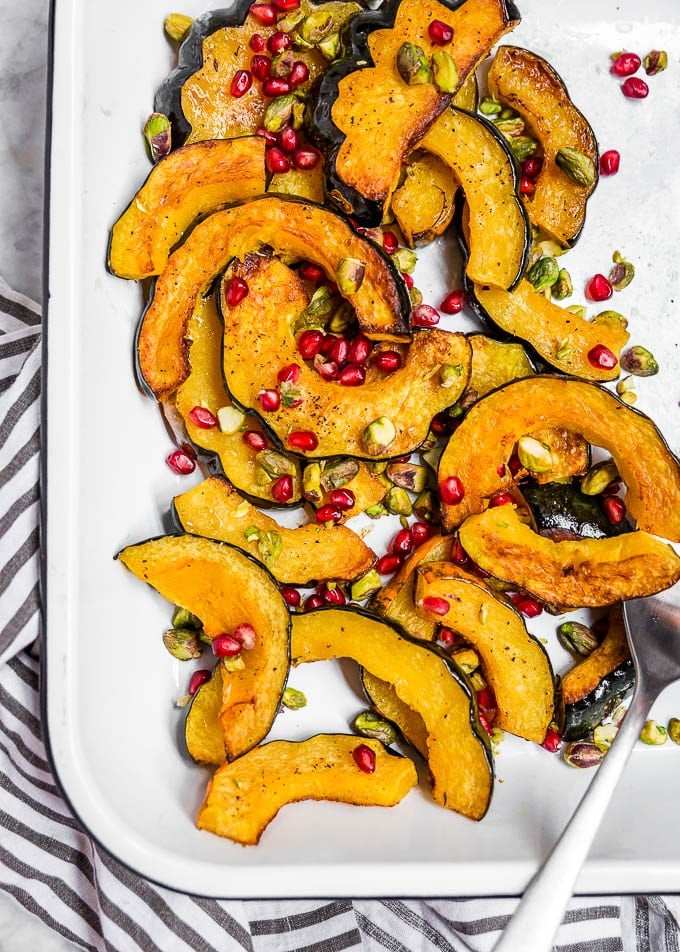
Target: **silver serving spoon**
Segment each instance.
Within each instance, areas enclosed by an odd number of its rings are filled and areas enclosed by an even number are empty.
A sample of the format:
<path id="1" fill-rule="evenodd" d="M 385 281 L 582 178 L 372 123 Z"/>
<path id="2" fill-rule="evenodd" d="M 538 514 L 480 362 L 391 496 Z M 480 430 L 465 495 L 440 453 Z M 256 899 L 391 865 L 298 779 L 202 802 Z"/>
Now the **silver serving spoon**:
<path id="1" fill-rule="evenodd" d="M 514 914 L 494 948 L 494 952 L 549 952 L 581 867 L 585 861 L 608 804 L 653 703 L 665 688 L 680 678 L 680 582 L 659 595 L 632 600 L 624 604 L 623 615 L 631 653 L 636 672 L 636 683 L 630 706 L 612 745 L 570 821 L 547 859 L 529 884 Z"/>

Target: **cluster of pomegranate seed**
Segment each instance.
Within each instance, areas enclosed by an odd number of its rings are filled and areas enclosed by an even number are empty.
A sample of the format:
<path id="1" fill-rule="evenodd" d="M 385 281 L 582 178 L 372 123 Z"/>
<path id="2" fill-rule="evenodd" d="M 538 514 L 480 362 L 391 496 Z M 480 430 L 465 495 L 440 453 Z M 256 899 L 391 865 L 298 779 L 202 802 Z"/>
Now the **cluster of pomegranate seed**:
<path id="1" fill-rule="evenodd" d="M 373 346 L 372 342 L 361 333 L 351 338 L 323 332 L 316 329 L 307 329 L 298 337 L 297 348 L 302 358 L 313 362 L 313 368 L 323 379 L 336 382 L 344 386 L 360 386 L 365 382 L 367 366 L 371 357 Z M 382 369 L 381 362 L 376 360 L 377 365 Z M 388 373 L 397 367 L 389 367 Z M 402 358 L 397 354 L 400 365 Z"/>
<path id="2" fill-rule="evenodd" d="M 530 156 L 521 163 L 520 188 L 520 193 L 524 195 L 533 195 L 536 188 L 536 181 L 541 171 L 543 163 L 543 158 L 535 156 Z"/>
<path id="3" fill-rule="evenodd" d="M 534 618 L 541 614 L 543 609 L 540 603 L 532 597 L 517 593 L 510 596 L 511 600 L 520 613 L 529 618 Z"/>
<path id="4" fill-rule="evenodd" d="M 304 600 L 303 607 L 303 611 L 310 611 L 325 606 L 331 606 L 338 607 L 347 604 L 347 598 L 342 588 L 336 583 L 323 582 Z"/>
<path id="5" fill-rule="evenodd" d="M 637 99 L 642 99 L 647 97 L 649 93 L 649 87 L 645 80 L 632 75 L 638 71 L 642 63 L 640 56 L 633 52 L 624 51 L 617 55 L 610 68 L 610 72 L 617 77 L 626 77 L 621 86 L 622 94 L 628 98 Z"/>
<path id="6" fill-rule="evenodd" d="M 380 575 L 391 575 L 402 565 L 406 557 L 431 537 L 433 530 L 431 526 L 424 522 L 415 522 L 410 526 L 400 529 L 391 540 L 388 546 L 388 552 L 376 562 L 376 569 Z"/>
<path id="7" fill-rule="evenodd" d="M 211 642 L 211 646 L 214 656 L 222 658 L 235 657 L 243 650 L 252 650 L 256 642 L 256 634 L 255 630 L 251 624 L 247 622 L 238 624 L 231 634 L 226 632 L 220 634 L 214 637 Z"/>
<path id="8" fill-rule="evenodd" d="M 611 298 L 613 293 L 613 288 L 607 277 L 600 273 L 596 273 L 586 285 L 585 294 L 588 299 L 595 302 L 600 302 Z"/>

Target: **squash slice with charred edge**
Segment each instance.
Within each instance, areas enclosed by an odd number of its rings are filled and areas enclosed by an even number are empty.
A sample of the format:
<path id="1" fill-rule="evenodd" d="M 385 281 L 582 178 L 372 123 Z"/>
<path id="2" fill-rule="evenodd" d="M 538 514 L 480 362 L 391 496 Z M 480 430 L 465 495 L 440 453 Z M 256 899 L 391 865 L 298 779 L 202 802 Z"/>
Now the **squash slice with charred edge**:
<path id="1" fill-rule="evenodd" d="M 629 338 L 625 320 L 608 310 L 589 321 L 554 303 L 533 288 L 527 280 L 523 280 L 512 293 L 476 283 L 473 288 L 472 306 L 479 316 L 503 332 L 526 341 L 542 359 L 560 371 L 586 380 L 603 381 L 616 379 L 621 371 L 618 361 L 621 352 Z M 588 358 L 589 352 L 598 345 L 604 345 L 615 355 L 617 361 L 613 368 L 605 369 L 594 366 Z"/>
<path id="2" fill-rule="evenodd" d="M 226 204 L 256 197 L 265 191 L 265 140 L 259 136 L 249 136 L 229 141 L 206 141 L 174 150 L 154 166 L 143 186 L 112 228 L 108 261 L 109 269 L 119 277 L 138 280 L 161 273 L 173 248 L 181 241 L 190 225 L 200 217 Z"/>
<path id="3" fill-rule="evenodd" d="M 428 153 L 418 153 L 411 157 L 406 168 L 404 181 L 395 191 L 391 200 L 391 209 L 407 244 L 410 248 L 428 243 L 447 229 L 454 215 L 457 184 L 449 166 L 436 156 Z"/>
<path id="4" fill-rule="evenodd" d="M 375 561 L 375 554 L 356 533 L 344 526 L 327 527 L 319 524 L 308 524 L 295 528 L 284 527 L 249 503 L 221 477 L 211 477 L 174 499 L 174 510 L 184 531 L 231 543 L 249 552 L 257 561 L 264 561 L 273 576 L 282 584 L 305 585 L 328 580 L 351 580 L 368 571 Z M 280 551 L 268 559 L 260 555 L 257 539 L 248 542 L 245 531 L 253 527 L 263 532 L 276 532 L 280 541 Z"/>
<path id="5" fill-rule="evenodd" d="M 226 543 L 187 534 L 161 537 L 124 548 L 116 557 L 136 576 L 150 585 L 171 603 L 186 609 L 201 619 L 206 636 L 213 638 L 222 633 L 232 633 L 240 623 L 249 622 L 257 632 L 255 646 L 244 654 L 245 667 L 223 678 L 223 692 L 221 718 L 227 755 L 231 759 L 239 756 L 257 744 L 266 736 L 277 713 L 289 670 L 289 649 L 290 615 L 276 583 L 265 567 L 239 549 Z"/>
<path id="6" fill-rule="evenodd" d="M 402 701 L 420 714 L 428 730 L 428 764 L 434 780 L 434 800 L 472 819 L 481 819 L 487 810 L 492 790 L 493 770 L 486 731 L 478 723 L 474 695 L 465 678 L 448 657 L 430 645 L 413 639 L 390 623 L 359 609 L 327 608 L 293 616 L 291 647 L 295 664 L 345 657 L 351 658 L 374 675 L 391 683 Z"/>
<path id="7" fill-rule="evenodd" d="M 556 613 L 573 608 L 606 606 L 620 600 L 648 596 L 664 590 L 680 579 L 680 559 L 671 546 L 642 531 L 631 532 L 608 538 L 553 541 L 536 533 L 520 520 L 513 506 L 508 505 L 488 509 L 467 519 L 459 529 L 461 545 L 476 564 L 496 577 L 537 597 Z"/>
<path id="8" fill-rule="evenodd" d="M 513 482 L 507 464 L 518 439 L 542 426 L 563 427 L 581 434 L 590 444 L 602 447 L 610 452 L 627 487 L 626 505 L 629 513 L 636 519 L 638 528 L 673 541 L 680 541 L 680 465 L 667 447 L 659 431 L 650 419 L 624 404 L 615 396 L 597 384 L 546 375 L 539 375 L 512 383 L 489 394 L 472 407 L 450 439 L 439 463 L 438 478 L 440 486 L 447 477 L 455 475 L 462 481 L 465 495 L 459 503 L 443 505 L 444 524 L 449 531 L 461 524 L 470 514 L 482 511 L 494 493 L 512 488 Z"/>
<path id="9" fill-rule="evenodd" d="M 513 46 L 501 46 L 495 55 L 488 76 L 489 95 L 518 112 L 529 126 L 530 134 L 536 137 L 541 144 L 544 160 L 533 195 L 526 198 L 525 204 L 532 223 L 549 233 L 564 247 L 571 247 L 580 235 L 585 219 L 587 200 L 597 184 L 599 159 L 596 139 L 589 123 L 573 103 L 563 82 L 550 64 L 535 53 Z M 574 149 L 591 159 L 593 167 L 593 183 L 588 186 L 577 184 L 557 165 L 555 159 L 558 152 L 566 148 Z"/>
<path id="10" fill-rule="evenodd" d="M 346 295 L 365 334 L 382 338 L 404 340 L 409 338 L 407 325 L 410 303 L 404 284 L 395 267 L 375 245 L 358 235 L 342 217 L 320 206 L 291 198 L 265 196 L 212 213 L 196 226 L 173 253 L 157 281 L 152 299 L 142 318 L 137 339 L 137 358 L 142 381 L 158 397 L 176 390 L 187 377 L 189 370 L 187 327 L 199 296 L 205 294 L 230 261 L 268 245 L 292 258 L 314 260 L 333 280 L 341 260 L 353 257 L 366 265 L 363 280 L 357 292 Z"/>
<path id="11" fill-rule="evenodd" d="M 466 274 L 470 280 L 507 290 L 518 284 L 525 270 L 531 245 L 531 233 L 528 220 L 518 193 L 518 176 L 516 163 L 505 140 L 492 123 L 482 117 L 450 107 L 435 122 L 420 142 L 420 147 L 438 156 L 450 166 L 464 192 L 469 214 L 469 232 Z"/>
<path id="12" fill-rule="evenodd" d="M 581 660 L 562 677 L 560 697 L 561 704 L 560 719 L 563 739 L 569 741 L 583 738 L 601 722 L 602 718 L 630 693 L 634 684 L 635 674 L 630 654 L 620 605 L 614 605 L 610 613 L 608 630 L 602 642 L 591 654 Z"/>
<path id="13" fill-rule="evenodd" d="M 463 637 L 478 652 L 484 676 L 494 693 L 497 705 L 496 726 L 533 742 L 542 743 L 553 717 L 555 688 L 553 672 L 548 655 L 539 642 L 528 633 L 520 614 L 512 605 L 497 598 L 479 580 L 475 580 L 453 563 L 424 564 L 416 571 L 415 606 L 427 617 L 451 628 Z M 446 614 L 432 613 L 427 606 L 430 598 L 446 601 L 450 607 Z"/>
<path id="14" fill-rule="evenodd" d="M 189 376 L 173 395 L 162 401 L 166 416 L 178 415 L 189 439 L 197 446 L 218 456 L 224 473 L 240 493 L 257 500 L 258 506 L 282 506 L 272 496 L 271 487 L 274 480 L 263 479 L 264 471 L 260 465 L 258 452 L 243 441 L 243 432 L 226 433 L 218 427 L 205 428 L 196 425 L 191 418 L 191 411 L 197 406 L 209 409 L 216 417 L 219 410 L 233 404 L 225 388 L 222 372 L 222 324 L 216 309 L 215 294 L 205 298 L 199 297 L 188 326 L 188 335 L 192 343 L 189 356 L 190 370 Z M 294 457 L 288 457 L 293 483 L 293 493 L 288 506 L 299 505 L 301 494 L 301 475 L 299 463 Z M 248 414 L 243 421 L 250 431 L 263 432 L 259 422 L 253 414 Z"/>
<path id="15" fill-rule="evenodd" d="M 454 40 L 446 50 L 455 62 L 459 78 L 458 88 L 499 39 L 519 22 L 519 12 L 509 0 L 443 0 L 390 0 L 377 12 L 369 12 L 354 19 L 350 28 L 351 51 L 348 57 L 328 69 L 313 91 L 311 132 L 327 156 L 327 193 L 341 208 L 370 226 L 379 224 L 383 214 L 383 207 L 398 181 L 402 164 L 429 126 L 451 101 L 451 95 L 440 91 L 433 82 L 409 86 L 400 76 L 396 63 L 398 52 L 403 43 L 410 42 L 420 47 L 429 59 L 437 49 L 427 33 L 431 20 L 442 20 L 454 28 Z"/>
<path id="16" fill-rule="evenodd" d="M 224 323 L 224 377 L 232 399 L 245 408 L 258 410 L 260 391 L 277 386 L 277 369 L 295 363 L 301 368 L 293 387 L 298 405 L 288 406 L 283 399 L 278 410 L 260 414 L 264 423 L 274 432 L 284 447 L 299 452 L 285 441 L 291 432 L 312 431 L 319 443 L 304 454 L 309 459 L 345 455 L 360 458 L 388 458 L 412 452 L 425 440 L 433 416 L 456 401 L 465 387 L 469 375 L 470 347 L 465 336 L 436 330 L 415 333 L 402 367 L 389 375 L 389 381 L 374 367 L 368 371 L 362 387 L 344 387 L 336 381 L 325 380 L 299 357 L 295 333 L 296 319 L 306 306 L 307 294 L 298 275 L 277 259 L 249 255 L 244 262 L 236 262 L 227 275 L 244 278 L 250 291 L 235 307 L 228 304 L 223 283 L 220 289 L 219 304 Z M 363 433 L 372 422 L 385 416 L 395 425 L 395 437 L 383 452 L 372 453 L 363 445 Z M 452 387 L 442 387 L 441 370 L 445 364 L 459 369 Z"/>
<path id="17" fill-rule="evenodd" d="M 184 737 L 187 751 L 193 760 L 200 765 L 221 765 L 226 759 L 224 735 L 220 718 L 223 693 L 222 663 L 218 661 L 209 680 L 199 688 L 192 698 L 185 720 Z"/>
<path id="18" fill-rule="evenodd" d="M 319 734 L 307 740 L 295 742 L 284 740 L 271 741 L 251 751 L 235 762 L 219 768 L 209 782 L 206 796 L 196 820 L 199 828 L 247 845 L 257 845 L 265 828 L 284 805 L 307 799 L 336 801 L 364 806 L 395 806 L 417 783 L 417 774 L 413 761 L 385 748 L 379 741 L 350 735 Z M 375 771 L 367 773 L 358 768 L 352 753 L 360 743 L 368 747 L 375 753 Z"/>
<path id="19" fill-rule="evenodd" d="M 392 684 L 373 675 L 368 671 L 362 668 L 361 675 L 362 686 L 370 703 L 380 716 L 392 722 L 399 730 L 408 743 L 412 745 L 421 755 L 426 760 L 428 755 L 428 748 L 427 744 L 428 732 L 421 715 L 400 700 Z"/>

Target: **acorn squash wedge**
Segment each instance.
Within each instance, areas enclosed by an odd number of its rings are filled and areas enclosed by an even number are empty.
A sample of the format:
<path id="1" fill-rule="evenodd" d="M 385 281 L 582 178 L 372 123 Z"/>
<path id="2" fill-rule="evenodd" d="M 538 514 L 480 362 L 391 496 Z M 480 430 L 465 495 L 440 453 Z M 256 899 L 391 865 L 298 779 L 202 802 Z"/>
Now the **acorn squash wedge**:
<path id="1" fill-rule="evenodd" d="M 344 657 L 350 657 L 373 674 L 391 683 L 402 701 L 420 714 L 428 730 L 428 763 L 434 782 L 434 799 L 439 803 L 472 819 L 481 819 L 488 807 L 492 789 L 493 771 L 487 734 L 478 722 L 474 694 L 462 674 L 448 657 L 430 645 L 413 639 L 393 625 L 359 609 L 328 608 L 293 616 L 291 644 L 294 664 Z"/>
<path id="2" fill-rule="evenodd" d="M 375 676 L 363 668 L 361 674 L 362 687 L 371 705 L 380 716 L 392 722 L 398 729 L 406 741 L 418 751 L 425 760 L 428 755 L 428 732 L 422 717 L 418 712 L 401 701 L 392 684 Z"/>
<path id="3" fill-rule="evenodd" d="M 403 162 L 429 126 L 451 101 L 451 94 L 440 91 L 434 83 L 408 84 L 401 78 L 396 65 L 398 50 L 406 42 L 418 45 L 429 59 L 437 49 L 428 35 L 428 24 L 437 18 L 454 28 L 454 40 L 447 50 L 456 63 L 460 86 L 497 41 L 520 20 L 518 12 L 510 0 L 395 0 L 389 0 L 376 12 L 367 12 L 354 19 L 350 26 L 350 52 L 347 58 L 332 66 L 315 86 L 312 96 L 310 132 L 327 156 L 327 195 L 344 210 L 366 225 L 378 225 L 383 217 L 383 206 L 397 184 Z"/>
<path id="4" fill-rule="evenodd" d="M 248 502 L 224 478 L 211 477 L 174 499 L 174 511 L 184 531 L 236 545 L 264 563 L 279 583 L 290 585 L 305 585 L 328 580 L 351 580 L 369 571 L 375 560 L 375 554 L 356 533 L 344 526 L 326 526 L 316 523 L 293 528 L 283 526 Z"/>
<path id="5" fill-rule="evenodd" d="M 378 740 L 350 735 L 319 734 L 307 740 L 295 742 L 284 740 L 271 741 L 247 753 L 237 761 L 219 768 L 209 782 L 206 796 L 198 814 L 197 827 L 246 845 L 256 845 L 267 826 L 284 805 L 306 799 L 329 800 L 364 806 L 395 806 L 417 783 L 417 774 L 413 761 L 385 748 Z M 362 771 L 354 761 L 353 752 L 360 744 L 370 748 L 375 756 L 375 770 L 370 773 Z"/>
<path id="6" fill-rule="evenodd" d="M 528 633 L 520 614 L 512 605 L 495 597 L 479 580 L 475 580 L 453 563 L 442 562 L 421 565 L 416 572 L 415 603 L 418 610 L 431 620 L 448 626 L 461 635 L 478 653 L 485 679 L 493 690 L 497 705 L 496 726 L 533 742 L 542 743 L 553 717 L 555 688 L 553 672 L 548 655 L 538 640 Z M 436 600 L 438 611 L 432 613 L 430 599 Z M 442 601 L 449 604 L 447 613 L 441 612 Z"/>
<path id="7" fill-rule="evenodd" d="M 520 280 L 526 268 L 531 244 L 531 234 L 528 220 L 518 193 L 518 179 L 517 166 L 507 143 L 492 123 L 482 117 L 454 108 L 448 108 L 432 125 L 419 143 L 421 148 L 436 155 L 450 166 L 465 195 L 469 216 L 469 229 L 466 274 L 470 280 L 502 289 L 512 289 Z"/>
<path id="8" fill-rule="evenodd" d="M 188 708 L 184 726 L 184 736 L 187 752 L 196 763 L 202 765 L 221 765 L 226 759 L 224 735 L 220 718 L 223 697 L 222 662 L 218 661 L 214 668 L 210 679 L 199 688 L 194 695 Z"/>
<path id="9" fill-rule="evenodd" d="M 563 427 L 581 434 L 589 443 L 607 449 L 614 458 L 627 489 L 626 505 L 638 528 L 673 541 L 680 541 L 680 465 L 665 444 L 659 431 L 650 419 L 621 402 L 618 398 L 597 384 L 547 375 L 539 375 L 511 383 L 489 394 L 473 406 L 451 437 L 439 463 L 438 478 L 440 487 L 447 477 L 456 475 L 462 482 L 465 494 L 459 503 L 443 505 L 444 524 L 449 531 L 460 525 L 467 516 L 482 511 L 493 493 L 511 488 L 513 483 L 507 464 L 518 439 L 542 426 Z"/>
<path id="10" fill-rule="evenodd" d="M 161 273 L 166 264 L 172 248 L 180 242 L 189 226 L 200 217 L 225 204 L 254 198 L 265 191 L 265 140 L 259 136 L 246 136 L 230 141 L 207 141 L 175 150 L 157 163 L 152 169 L 146 181 L 112 229 L 108 257 L 108 268 L 119 277 L 138 280 Z"/>
<path id="11" fill-rule="evenodd" d="M 514 506 L 506 505 L 488 509 L 467 519 L 458 530 L 463 549 L 478 566 L 512 586 L 534 595 L 556 613 L 581 607 L 602 607 L 624 599 L 648 596 L 668 588 L 680 578 L 680 559 L 671 546 L 640 530 L 607 538 L 554 541 L 538 534 L 520 520 Z"/>
<path id="12" fill-rule="evenodd" d="M 578 740 L 588 735 L 631 691 L 634 685 L 635 674 L 630 654 L 620 605 L 614 605 L 610 611 L 609 624 L 605 637 L 597 648 L 571 668 L 561 679 L 561 730 L 563 739 L 567 741 Z"/>
<path id="13" fill-rule="evenodd" d="M 342 217 L 320 206 L 291 198 L 266 196 L 215 212 L 198 224 L 172 254 L 164 270 L 158 278 L 150 304 L 142 317 L 137 337 L 137 357 L 141 380 L 156 397 L 173 392 L 185 380 L 189 370 L 187 327 L 199 296 L 205 294 L 230 261 L 267 246 L 283 253 L 290 259 L 303 258 L 316 262 L 333 280 L 341 260 L 353 257 L 365 266 L 363 279 L 357 291 L 346 296 L 355 311 L 360 326 L 367 335 L 390 339 L 405 340 L 409 337 L 407 323 L 411 305 L 404 284 L 394 266 L 374 244 L 358 235 Z"/>
<path id="14" fill-rule="evenodd" d="M 187 334 L 192 343 L 189 357 L 190 373 L 174 394 L 162 400 L 162 404 L 167 418 L 180 417 L 182 427 L 193 444 L 218 457 L 224 473 L 236 489 L 262 506 L 282 506 L 272 495 L 272 486 L 275 480 L 262 465 L 263 454 L 245 443 L 240 427 L 234 432 L 223 432 L 219 425 L 214 427 L 201 427 L 192 420 L 192 411 L 197 407 L 208 409 L 216 418 L 221 410 L 233 404 L 225 388 L 222 372 L 222 324 L 216 309 L 215 294 L 205 297 L 199 297 L 188 325 Z M 298 505 L 301 497 L 301 475 L 299 463 L 294 457 L 287 455 L 285 460 L 281 458 L 293 480 L 292 493 L 288 506 Z M 248 430 L 258 432 L 267 439 L 255 414 L 247 414 L 242 421 Z"/>
<path id="15" fill-rule="evenodd" d="M 267 734 L 278 710 L 288 673 L 290 616 L 277 584 L 264 566 L 239 549 L 229 544 L 186 534 L 161 537 L 126 547 L 116 557 L 141 580 L 146 582 L 173 604 L 186 609 L 200 618 L 207 637 L 233 632 L 240 623 L 248 622 L 256 631 L 255 647 L 244 653 L 244 668 L 224 674 L 221 719 L 227 756 L 232 759 L 241 755 L 261 741 Z"/>
<path id="16" fill-rule="evenodd" d="M 325 458 L 337 455 L 376 459 L 400 456 L 415 450 L 426 438 L 431 417 L 456 401 L 464 389 L 469 374 L 470 348 L 465 336 L 432 329 L 415 333 L 401 368 L 390 375 L 387 382 L 378 370 L 371 368 L 362 387 L 346 387 L 334 380 L 326 380 L 299 357 L 295 333 L 298 316 L 306 308 L 307 294 L 298 275 L 277 259 L 249 255 L 243 262 L 235 262 L 226 278 L 242 277 L 250 291 L 236 306 L 229 306 L 224 281 L 220 288 L 219 304 L 224 323 L 224 378 L 232 398 L 244 408 L 259 410 L 261 391 L 277 387 L 277 369 L 296 363 L 301 368 L 294 385 L 295 399 L 292 406 L 282 399 L 278 409 L 267 412 L 260 410 L 260 417 L 288 450 L 300 451 L 287 439 L 292 432 L 310 432 L 317 442 L 303 453 L 307 459 Z M 366 432 L 374 421 L 387 419 L 394 427 L 392 439 L 376 446 L 367 441 Z M 452 386 L 443 385 L 443 367 L 455 368 Z"/>
<path id="17" fill-rule="evenodd" d="M 616 379 L 620 375 L 619 356 L 629 338 L 625 319 L 611 311 L 605 311 L 589 320 L 572 313 L 536 291 L 527 280 L 522 280 L 512 292 L 479 284 L 472 284 L 470 298 L 472 306 L 480 318 L 503 332 L 528 343 L 542 360 L 564 373 L 587 380 L 603 381 Z M 588 354 L 599 345 L 605 345 L 616 357 L 616 363 L 610 369 L 604 369 L 591 363 Z"/>
<path id="18" fill-rule="evenodd" d="M 416 153 L 410 157 L 403 182 L 392 195 L 391 208 L 406 243 L 410 248 L 428 243 L 447 229 L 454 215 L 457 183 L 448 165 L 435 155 L 424 153 Z"/>
<path id="19" fill-rule="evenodd" d="M 573 246 L 584 226 L 587 200 L 597 184 L 599 160 L 596 138 L 588 122 L 571 100 L 564 83 L 550 64 L 535 53 L 514 46 L 502 46 L 497 51 L 488 74 L 488 89 L 491 96 L 518 112 L 527 124 L 532 135 L 539 141 L 543 155 L 543 164 L 533 195 L 526 197 L 525 203 L 531 222 L 546 231 L 565 247 Z M 558 166 L 555 158 L 562 149 L 573 149 L 588 160 L 592 177 L 589 184 L 579 184 Z"/>

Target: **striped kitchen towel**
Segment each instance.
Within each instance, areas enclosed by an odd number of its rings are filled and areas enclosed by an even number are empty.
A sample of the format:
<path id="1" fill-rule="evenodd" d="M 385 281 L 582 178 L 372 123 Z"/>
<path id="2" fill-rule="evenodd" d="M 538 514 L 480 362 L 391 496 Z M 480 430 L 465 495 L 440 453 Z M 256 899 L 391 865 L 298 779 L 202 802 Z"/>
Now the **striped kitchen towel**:
<path id="1" fill-rule="evenodd" d="M 490 950 L 517 902 L 511 899 L 237 901 L 217 901 L 176 893 L 141 879 L 93 843 L 71 815 L 54 782 L 44 748 L 40 717 L 38 643 L 38 506 L 40 354 L 40 315 L 37 306 L 14 292 L 0 278 L 0 785 L 0 889 L 76 946 L 98 952 L 232 952 L 340 952 L 344 950 L 411 952 Z M 679 897 L 582 897 L 570 903 L 557 939 L 560 952 L 680 952 Z"/>

